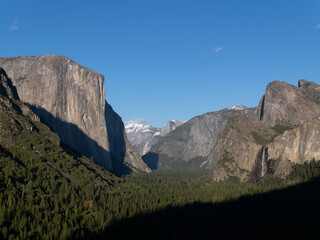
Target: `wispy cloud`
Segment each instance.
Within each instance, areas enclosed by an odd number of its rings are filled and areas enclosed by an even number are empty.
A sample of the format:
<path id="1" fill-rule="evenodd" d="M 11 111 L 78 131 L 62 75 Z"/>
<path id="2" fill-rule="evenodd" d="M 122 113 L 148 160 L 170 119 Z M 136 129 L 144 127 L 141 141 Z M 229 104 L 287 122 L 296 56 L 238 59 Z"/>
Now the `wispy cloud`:
<path id="1" fill-rule="evenodd" d="M 18 30 L 19 28 L 19 21 L 18 20 L 14 20 L 10 27 L 10 30 Z"/>
<path id="2" fill-rule="evenodd" d="M 222 47 L 219 47 L 213 50 L 213 52 L 217 53 L 223 50 L 224 46 L 220 46 Z"/>
<path id="3" fill-rule="evenodd" d="M 320 29 L 320 24 L 318 24 L 314 27 L 317 29 Z"/>
<path id="4" fill-rule="evenodd" d="M 136 123 L 146 123 L 147 122 L 146 119 L 142 118 L 139 118 L 135 119 L 127 121 L 124 122 L 125 125 Z"/>
<path id="5" fill-rule="evenodd" d="M 21 20 L 16 19 L 16 20 L 13 21 L 10 27 L 10 30 L 14 31 L 26 28 L 30 28 L 31 27 L 31 23 L 28 21 L 23 19 Z"/>

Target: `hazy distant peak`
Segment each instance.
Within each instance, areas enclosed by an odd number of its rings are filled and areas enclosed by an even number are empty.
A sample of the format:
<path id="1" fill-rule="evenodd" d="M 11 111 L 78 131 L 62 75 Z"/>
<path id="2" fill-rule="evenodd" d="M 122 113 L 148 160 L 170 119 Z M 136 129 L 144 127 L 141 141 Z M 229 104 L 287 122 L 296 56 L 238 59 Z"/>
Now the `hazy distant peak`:
<path id="1" fill-rule="evenodd" d="M 176 120 L 169 120 L 166 125 L 162 128 L 157 128 L 151 125 L 147 124 L 145 119 L 136 119 L 125 122 L 125 129 L 127 133 L 127 135 L 130 141 L 135 147 L 138 152 L 142 155 L 143 155 L 148 152 L 152 145 L 154 145 L 159 139 L 161 137 L 172 131 L 183 123 L 183 122 Z"/>
<path id="2" fill-rule="evenodd" d="M 170 132 L 174 130 L 178 127 L 184 123 L 178 120 L 170 120 L 166 123 L 168 124 L 162 128 L 161 131 L 160 135 L 163 136 L 164 136 Z"/>

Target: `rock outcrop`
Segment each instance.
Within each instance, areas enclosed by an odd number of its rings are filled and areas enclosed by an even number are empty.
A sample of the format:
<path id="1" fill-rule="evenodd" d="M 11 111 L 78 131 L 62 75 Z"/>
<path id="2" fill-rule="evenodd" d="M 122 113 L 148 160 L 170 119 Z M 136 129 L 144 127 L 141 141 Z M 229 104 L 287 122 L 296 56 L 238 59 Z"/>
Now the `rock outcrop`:
<path id="1" fill-rule="evenodd" d="M 319 134 L 320 128 L 320 122 L 319 118 L 320 110 L 320 86 L 305 80 L 299 80 L 299 88 L 283 82 L 277 81 L 271 82 L 267 87 L 266 92 L 261 99 L 259 106 L 254 114 L 246 114 L 234 113 L 231 115 L 225 128 L 219 135 L 216 146 L 212 155 L 212 176 L 214 180 L 219 181 L 232 177 L 236 177 L 243 181 L 256 181 L 263 177 L 268 173 L 273 173 L 277 175 L 285 175 L 290 172 L 292 163 L 296 163 L 301 164 L 314 158 L 320 161 L 320 138 Z"/>
<path id="2" fill-rule="evenodd" d="M 165 126 L 161 128 L 160 135 L 161 136 L 163 137 L 174 130 L 178 127 L 182 125 L 184 123 L 178 120 L 169 120 Z"/>
<path id="3" fill-rule="evenodd" d="M 281 135 L 275 138 L 273 142 L 269 144 L 269 159 L 280 159 L 289 160 L 294 163 L 301 164 L 305 162 L 311 161 L 313 158 L 320 161 L 320 117 L 318 116 L 317 118 L 313 118 L 308 120 L 299 126 L 291 130 L 286 131 Z"/>
<path id="4" fill-rule="evenodd" d="M 295 125 L 299 125 L 301 124 L 310 118 L 320 115 L 320 110 L 319 106 L 320 102 L 320 90 L 319 85 L 309 82 L 305 80 L 299 80 L 299 87 L 293 86 L 287 83 L 278 81 L 274 81 L 269 84 L 266 89 L 266 92 L 261 99 L 258 109 L 258 115 L 259 119 L 269 124 L 274 125 L 285 122 Z"/>
<path id="5" fill-rule="evenodd" d="M 104 76 L 81 65 L 65 57 L 56 55 L 44 55 L 46 56 L 32 57 L 0 58 L 0 65 L 11 79 L 13 84 L 16 88 L 20 99 L 28 105 L 41 119 L 45 123 L 55 132 L 60 136 L 61 140 L 75 150 L 88 157 L 92 157 L 95 162 L 109 170 L 113 170 L 111 155 L 116 156 L 120 156 L 116 147 L 109 148 L 114 144 L 109 142 L 109 139 L 113 139 L 118 134 L 125 139 L 123 132 L 113 132 L 113 136 L 109 136 L 107 128 L 113 128 L 107 125 L 106 118 L 106 110 L 107 106 L 105 98 Z M 115 122 L 109 121 L 109 125 L 117 126 L 122 124 L 122 120 L 116 117 Z M 123 141 L 121 146 L 122 150 L 126 152 L 130 150 Z M 135 158 L 128 161 L 136 161 L 143 165 L 141 158 Z M 116 159 L 120 162 L 127 162 L 125 155 L 124 158 Z"/>

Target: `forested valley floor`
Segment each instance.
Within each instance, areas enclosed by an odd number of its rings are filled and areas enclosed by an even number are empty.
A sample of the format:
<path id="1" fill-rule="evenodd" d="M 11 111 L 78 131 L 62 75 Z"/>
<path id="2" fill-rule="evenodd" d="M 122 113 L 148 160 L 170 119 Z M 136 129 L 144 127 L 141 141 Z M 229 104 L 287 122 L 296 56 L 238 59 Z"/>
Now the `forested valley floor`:
<path id="1" fill-rule="evenodd" d="M 119 178 L 100 168 L 95 167 L 95 174 L 87 170 L 90 165 L 77 162 L 66 154 L 64 161 L 58 160 L 55 166 L 47 162 L 24 162 L 2 151 L 0 170 L 0 238 L 5 239 L 100 239 L 135 239 L 189 239 L 218 237 L 218 239 L 226 237 L 238 237 L 238 239 L 267 239 L 283 237 L 287 231 L 289 239 L 295 239 L 299 236 L 307 234 L 309 238 L 319 237 L 319 190 L 320 162 L 313 162 L 293 166 L 293 172 L 287 178 L 279 178 L 269 175 L 257 183 L 240 183 L 236 178 L 220 183 L 213 183 L 208 172 L 181 173 L 175 172 L 156 172 L 152 174 L 139 173 Z M 61 169 L 66 169 L 69 163 L 78 169 L 87 178 L 71 181 L 76 172 L 64 172 L 65 176 L 61 176 Z"/>

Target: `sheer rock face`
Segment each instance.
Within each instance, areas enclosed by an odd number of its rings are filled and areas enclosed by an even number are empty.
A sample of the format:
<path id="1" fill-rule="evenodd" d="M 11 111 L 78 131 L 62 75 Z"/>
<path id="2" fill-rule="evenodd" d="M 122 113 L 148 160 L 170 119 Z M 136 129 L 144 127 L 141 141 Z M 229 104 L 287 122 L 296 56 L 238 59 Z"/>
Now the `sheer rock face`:
<path id="1" fill-rule="evenodd" d="M 284 82 L 276 81 L 271 82 L 266 88 L 266 92 L 261 99 L 258 110 L 258 115 L 259 119 L 269 124 L 274 125 L 283 122 L 290 123 L 294 125 L 299 125 L 307 120 L 320 114 L 320 110 L 319 106 L 320 100 L 320 86 L 314 83 L 303 80 L 299 80 L 299 87 L 293 86 Z"/>
<path id="2" fill-rule="evenodd" d="M 190 164 L 193 162 L 191 170 L 203 168 L 210 168 L 212 152 L 215 146 L 218 134 L 225 126 L 231 113 L 238 109 L 229 108 L 214 112 L 207 113 L 193 118 L 180 126 L 159 140 L 156 144 L 152 146 L 148 154 L 142 157 L 146 162 L 151 161 L 155 161 L 155 155 L 158 159 L 157 168 L 174 169 L 174 164 L 179 162 L 183 164 Z M 179 170 L 185 167 L 178 163 Z M 248 111 L 245 106 L 242 111 Z"/>
<path id="3" fill-rule="evenodd" d="M 313 159 L 311 158 L 320 159 L 320 153 L 319 149 L 320 143 L 319 129 L 320 99 L 320 87 L 318 84 L 304 80 L 299 80 L 298 87 L 293 86 L 286 83 L 276 81 L 271 83 L 267 86 L 266 93 L 264 96 L 264 108 L 260 101 L 260 111 L 263 107 L 263 114 L 262 121 L 268 124 L 273 125 L 283 122 L 289 123 L 298 126 L 294 129 L 286 131 L 281 135 L 275 138 L 269 147 L 269 159 L 278 159 L 289 160 L 294 163 L 302 163 Z"/>
<path id="4" fill-rule="evenodd" d="M 289 173 L 291 168 L 290 163 L 297 163 L 301 164 L 314 158 L 320 161 L 320 121 L 319 117 L 320 109 L 320 86 L 305 80 L 299 80 L 299 88 L 283 82 L 275 81 L 269 84 L 256 112 L 256 114 L 243 114 L 235 113 L 231 115 L 225 128 L 219 135 L 214 153 L 212 156 L 212 173 L 213 179 L 217 181 L 226 179 L 232 176 L 238 177 L 241 181 L 250 180 L 256 181 L 267 173 L 273 173 L 277 175 L 285 175 Z"/>
<path id="5" fill-rule="evenodd" d="M 286 131 L 281 135 L 275 138 L 273 142 L 269 145 L 269 159 L 280 159 L 289 160 L 294 163 L 302 164 L 307 161 L 311 161 L 314 157 L 316 160 L 320 160 L 320 117 L 310 119 L 302 124 L 298 127 L 294 129 Z"/>
<path id="6" fill-rule="evenodd" d="M 232 113 L 224 130 L 220 132 L 216 144 L 215 150 L 212 156 L 212 176 L 215 181 L 224 180 L 232 176 L 238 177 L 241 181 L 249 180 L 250 173 L 254 171 L 255 164 L 257 160 L 257 156 L 262 146 L 256 143 L 251 132 L 254 130 L 259 131 L 263 131 L 267 128 L 264 123 L 257 120 L 255 116 L 249 114 L 239 113 Z"/>
<path id="7" fill-rule="evenodd" d="M 110 170 L 113 170 L 110 153 L 110 146 L 105 114 L 106 106 L 105 98 L 104 77 L 100 74 L 81 65 L 65 57 L 56 55 L 44 55 L 46 56 L 32 57 L 0 58 L 0 65 L 11 79 L 18 92 L 19 98 L 32 108 L 37 115 L 55 132 L 60 136 L 61 140 L 79 152 L 89 157 L 93 157 L 94 161 L 100 165 Z M 142 161 L 140 158 L 135 160 Z M 119 124 L 110 122 L 110 124 Z"/>

